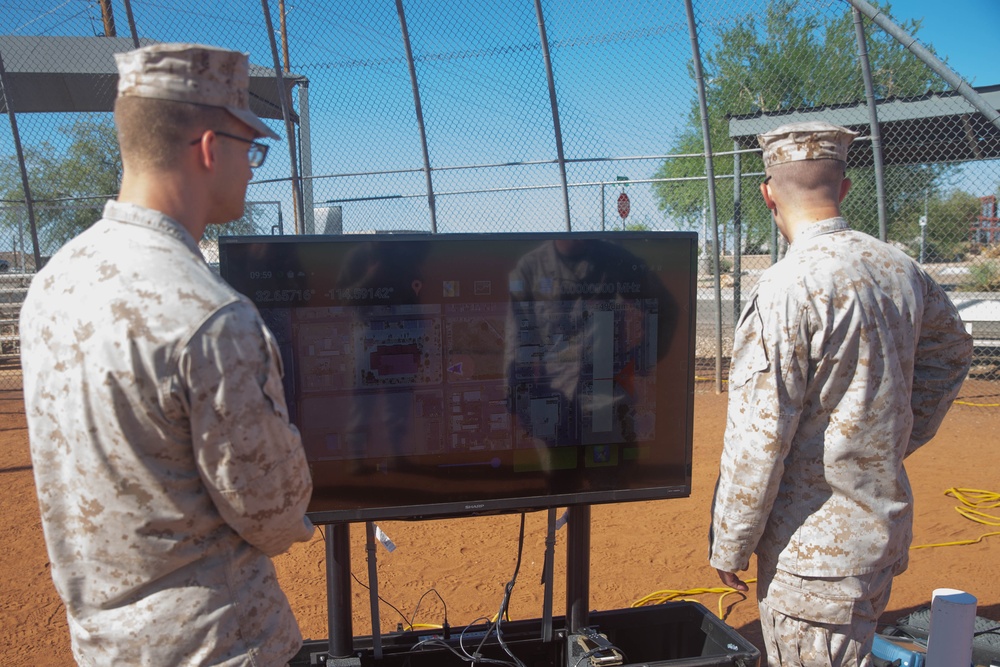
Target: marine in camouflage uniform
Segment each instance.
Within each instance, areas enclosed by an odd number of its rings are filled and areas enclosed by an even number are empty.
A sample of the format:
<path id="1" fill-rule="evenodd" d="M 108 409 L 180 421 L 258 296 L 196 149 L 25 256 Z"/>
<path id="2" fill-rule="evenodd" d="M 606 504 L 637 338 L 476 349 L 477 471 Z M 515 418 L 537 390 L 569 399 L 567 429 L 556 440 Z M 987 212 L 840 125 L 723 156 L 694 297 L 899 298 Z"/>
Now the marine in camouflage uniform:
<path id="1" fill-rule="evenodd" d="M 842 171 L 853 132 L 825 123 L 787 124 L 760 137 L 768 176 L 761 189 L 782 233 L 793 243 L 784 259 L 764 272 L 737 324 L 729 383 L 730 396 L 726 436 L 713 509 L 711 562 L 727 585 L 747 589 L 734 573 L 748 568 L 751 553 L 758 556 L 758 598 L 769 665 L 868 665 L 876 620 L 887 604 L 893 576 L 905 569 L 912 532 L 912 495 L 903 465 L 904 458 L 933 437 L 960 388 L 971 362 L 972 342 L 947 294 L 906 254 L 863 233 L 852 231 L 839 213 L 839 204 L 850 185 Z M 827 179 L 818 198 L 802 193 L 819 175 Z M 799 188 L 793 203 L 781 192 Z"/>
<path id="2" fill-rule="evenodd" d="M 287 419 L 278 348 L 253 305 L 223 282 L 206 264 L 198 248 L 198 219 L 214 223 L 213 178 L 229 179 L 231 187 L 217 197 L 233 211 L 250 173 L 247 145 L 207 132 L 183 149 L 202 159 L 208 146 L 216 167 L 228 173 L 192 172 L 183 195 L 207 201 L 182 221 L 134 202 L 137 182 L 123 139 L 125 178 L 119 200 L 106 203 L 103 219 L 64 246 L 34 279 L 21 313 L 22 360 L 31 452 L 44 532 L 56 588 L 65 603 L 75 659 L 82 665 L 284 665 L 301 647 L 301 634 L 269 558 L 312 536 L 313 527 L 304 514 L 312 486 L 298 431 Z M 229 107 L 244 141 L 272 132 L 246 108 L 247 55 L 199 46 L 166 44 L 119 56 L 120 98 L 127 95 Z"/>

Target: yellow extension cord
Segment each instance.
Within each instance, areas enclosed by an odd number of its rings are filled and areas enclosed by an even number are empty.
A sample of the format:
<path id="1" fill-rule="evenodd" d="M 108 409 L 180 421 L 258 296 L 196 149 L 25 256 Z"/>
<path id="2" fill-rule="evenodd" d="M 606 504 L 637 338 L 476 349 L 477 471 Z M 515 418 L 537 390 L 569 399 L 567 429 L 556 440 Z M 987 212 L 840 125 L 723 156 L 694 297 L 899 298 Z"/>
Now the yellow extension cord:
<path id="1" fill-rule="evenodd" d="M 977 489 L 961 488 L 949 488 L 944 495 L 953 497 L 962 504 L 954 509 L 962 516 L 979 524 L 1000 527 L 1000 516 L 990 514 L 982 510 L 1000 508 L 1000 493 Z M 723 602 L 730 595 L 743 593 L 731 587 L 721 586 L 683 590 L 666 589 L 655 591 L 632 603 L 630 607 L 637 607 L 661 604 L 672 601 L 692 601 L 691 596 L 710 594 L 719 595 L 717 616 L 724 620 Z M 939 547 L 969 545 L 981 542 L 986 537 L 1000 535 L 1000 531 L 986 533 L 975 539 L 911 546 L 911 550 Z M 440 625 L 418 623 L 407 626 L 405 630 L 430 629 L 441 629 Z M 756 578 L 744 580 L 748 584 L 757 582 Z M 495 614 L 490 621 L 495 623 Z"/>
<path id="2" fill-rule="evenodd" d="M 719 594 L 718 607 L 718 617 L 724 620 L 723 601 L 731 594 L 745 594 L 733 588 L 724 586 L 707 588 L 699 588 L 684 590 L 674 590 L 666 589 L 653 592 L 632 603 L 631 607 L 637 607 L 661 604 L 671 601 L 692 601 L 689 596 L 705 594 Z M 756 578 L 744 580 L 748 584 L 757 582 Z"/>
<path id="3" fill-rule="evenodd" d="M 1000 526 L 1000 516 L 989 514 L 982 510 L 1000 508 L 1000 493 L 976 489 L 960 488 L 949 488 L 943 495 L 955 497 L 962 505 L 955 508 L 960 515 L 974 522 L 991 526 Z M 660 604 L 671 601 L 695 601 L 689 599 L 692 595 L 715 594 L 719 595 L 717 616 L 724 621 L 723 602 L 729 595 L 743 593 L 730 587 L 721 586 L 708 588 L 699 588 L 684 590 L 674 590 L 666 589 L 653 592 L 634 602 L 631 606 L 636 607 Z M 1000 531 L 986 533 L 975 539 L 922 545 L 909 547 L 913 549 L 918 549 L 975 544 L 990 536 L 1000 535 Z M 755 583 L 757 579 L 746 579 L 746 583 Z"/>
<path id="4" fill-rule="evenodd" d="M 1000 516 L 989 514 L 981 510 L 1000 508 L 1000 493 L 976 489 L 962 488 L 951 488 L 944 492 L 944 495 L 953 497 L 962 504 L 954 509 L 963 517 L 980 524 L 1000 527 Z M 990 536 L 1000 535 L 1000 531 L 987 532 L 975 539 L 912 546 L 911 549 L 919 549 L 948 546 L 955 546 L 975 544 Z"/>

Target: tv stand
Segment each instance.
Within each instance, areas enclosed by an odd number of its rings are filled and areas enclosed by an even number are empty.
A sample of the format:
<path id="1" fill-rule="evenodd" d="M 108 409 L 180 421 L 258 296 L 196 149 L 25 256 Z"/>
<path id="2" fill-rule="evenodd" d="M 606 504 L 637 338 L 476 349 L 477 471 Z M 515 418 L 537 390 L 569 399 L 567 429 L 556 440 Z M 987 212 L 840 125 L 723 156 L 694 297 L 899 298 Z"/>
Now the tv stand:
<path id="1" fill-rule="evenodd" d="M 344 523 L 329 524 L 325 535 L 327 571 L 327 593 L 329 658 L 350 657 L 354 653 L 351 594 L 350 531 L 350 524 Z"/>
<path id="2" fill-rule="evenodd" d="M 325 534 L 327 571 L 328 637 L 327 658 L 347 659 L 355 654 L 352 615 L 350 545 L 350 523 L 330 524 Z M 571 632 L 587 626 L 589 610 L 590 529 L 591 509 L 589 505 L 577 505 L 568 510 L 567 525 L 567 557 L 566 618 Z M 555 508 L 548 511 L 548 533 L 546 541 L 543 617 L 540 632 L 542 641 L 552 641 L 552 612 L 553 568 L 555 533 Z M 372 649 L 380 658 L 381 650 L 381 633 L 379 628 L 377 574 L 374 564 L 374 524 L 366 521 L 367 545 L 369 552 L 369 595 L 372 611 Z"/>
<path id="3" fill-rule="evenodd" d="M 607 665 L 659 667 L 759 667 L 760 652 L 700 604 L 693 602 L 673 602 L 647 607 L 590 612 L 589 593 L 591 506 L 572 506 L 567 521 L 567 586 L 565 618 L 551 616 L 556 511 L 550 508 L 546 543 L 543 618 L 504 622 L 504 643 L 529 667 L 591 667 L 594 663 L 586 659 L 580 647 L 588 645 L 586 640 L 615 647 L 618 651 L 605 653 L 619 660 L 599 663 Z M 332 667 L 463 667 L 470 661 L 456 655 L 457 633 L 444 640 L 440 631 L 404 631 L 382 636 L 379 626 L 374 524 L 366 523 L 372 615 L 372 636 L 354 637 L 352 623 L 350 551 L 350 524 L 330 524 L 325 534 L 327 561 L 328 641 L 307 641 L 289 666 L 325 665 Z M 482 657 L 493 660 L 510 661 L 496 640 L 483 644 Z M 416 651 L 433 637 L 450 643 L 451 649 L 440 645 Z M 469 634 L 481 636 L 490 630 L 490 624 L 469 628 Z"/>

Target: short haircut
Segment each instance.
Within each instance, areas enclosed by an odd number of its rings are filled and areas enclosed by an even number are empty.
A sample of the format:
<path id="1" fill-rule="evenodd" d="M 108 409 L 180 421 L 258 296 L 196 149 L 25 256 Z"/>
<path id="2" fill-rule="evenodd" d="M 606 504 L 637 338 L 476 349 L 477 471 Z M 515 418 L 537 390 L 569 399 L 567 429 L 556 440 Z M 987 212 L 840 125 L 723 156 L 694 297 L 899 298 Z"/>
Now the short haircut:
<path id="1" fill-rule="evenodd" d="M 240 122 L 224 109 L 183 102 L 129 96 L 118 98 L 115 103 L 115 120 L 123 162 L 130 167 L 140 171 L 161 170 L 167 169 L 176 164 L 179 157 L 201 133 L 207 130 L 229 130 Z"/>
<path id="2" fill-rule="evenodd" d="M 779 188 L 786 197 L 813 200 L 827 198 L 839 203 L 841 184 L 845 176 L 845 163 L 838 160 L 821 159 L 795 161 L 774 165 L 767 170 L 772 187 Z"/>

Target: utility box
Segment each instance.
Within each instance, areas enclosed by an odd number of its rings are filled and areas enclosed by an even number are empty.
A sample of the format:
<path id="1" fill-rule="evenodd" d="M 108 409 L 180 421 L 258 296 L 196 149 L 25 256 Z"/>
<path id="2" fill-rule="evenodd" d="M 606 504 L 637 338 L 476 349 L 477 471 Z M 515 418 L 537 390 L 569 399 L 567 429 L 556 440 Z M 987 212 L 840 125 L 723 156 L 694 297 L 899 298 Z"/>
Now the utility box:
<path id="1" fill-rule="evenodd" d="M 623 653 L 623 666 L 666 667 L 759 667 L 760 651 L 699 603 L 691 602 L 672 602 L 659 605 L 590 613 L 589 625 L 605 636 L 608 642 Z M 594 667 L 584 660 L 579 667 Z"/>
<path id="2" fill-rule="evenodd" d="M 530 667 L 759 667 L 760 651 L 700 604 L 692 602 L 671 602 L 660 605 L 598 612 L 589 614 L 588 633 L 600 634 L 620 653 L 620 660 L 611 652 L 584 657 L 584 643 L 566 631 L 564 618 L 553 619 L 552 641 L 542 641 L 542 623 L 538 619 L 508 622 L 502 625 L 502 637 L 507 649 Z M 468 628 L 452 627 L 446 637 L 442 630 L 396 633 L 381 637 L 381 658 L 376 658 L 371 637 L 356 637 L 354 656 L 362 667 L 461 667 L 470 663 L 462 652 L 476 653 L 491 660 L 511 661 L 494 633 L 482 643 L 487 626 L 481 625 Z M 290 667 L 326 664 L 325 643 L 310 641 L 290 663 Z"/>

